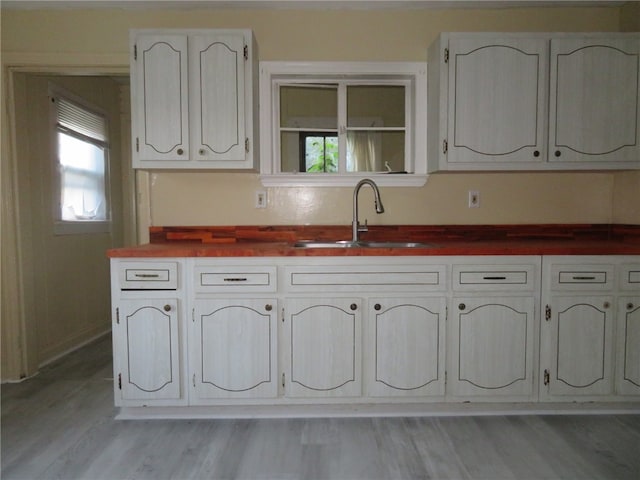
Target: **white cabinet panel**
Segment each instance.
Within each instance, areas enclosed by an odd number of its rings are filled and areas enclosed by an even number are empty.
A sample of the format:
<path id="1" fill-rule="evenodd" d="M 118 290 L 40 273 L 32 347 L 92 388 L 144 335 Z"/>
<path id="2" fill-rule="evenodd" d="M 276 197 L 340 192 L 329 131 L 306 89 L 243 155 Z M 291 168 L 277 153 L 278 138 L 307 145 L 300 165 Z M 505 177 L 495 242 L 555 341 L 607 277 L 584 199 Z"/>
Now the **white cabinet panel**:
<path id="1" fill-rule="evenodd" d="M 452 38 L 449 44 L 449 91 L 451 96 L 449 103 L 449 120 L 448 161 L 453 163 L 462 162 L 524 162 L 541 161 L 544 142 L 542 123 L 545 111 L 545 79 L 547 75 L 547 59 L 548 45 L 544 39 L 526 38 L 506 38 L 498 36 L 494 38 Z"/>
<path id="2" fill-rule="evenodd" d="M 504 395 L 531 395 L 533 391 L 534 311 L 534 297 L 497 297 L 489 298 L 455 297 L 453 301 L 452 336 L 455 341 L 451 343 L 452 353 L 452 364 L 448 375 L 452 394 L 460 396 L 479 395 L 499 396 Z"/>
<path id="3" fill-rule="evenodd" d="M 134 157 L 150 161 L 162 162 L 167 161 L 185 161 L 189 160 L 187 73 L 188 60 L 187 47 L 187 37 L 183 35 L 157 34 L 139 36 L 135 47 L 133 63 L 135 67 L 131 69 L 132 92 L 131 100 L 132 106 L 132 122 L 134 146 Z"/>
<path id="4" fill-rule="evenodd" d="M 618 305 L 617 340 L 616 389 L 616 393 L 625 395 L 640 395 L 640 296 L 634 297 L 621 297 Z"/>
<path id="5" fill-rule="evenodd" d="M 567 38 L 551 40 L 551 80 L 550 97 L 549 160 L 553 162 L 604 161 L 629 162 L 637 166 L 640 155 L 639 133 L 640 113 L 638 106 L 639 89 L 640 39 L 591 39 Z"/>
<path id="6" fill-rule="evenodd" d="M 242 33 L 232 34 L 221 34 L 195 35 L 190 38 L 190 79 L 192 140 L 191 144 L 195 150 L 194 156 L 199 161 L 225 160 L 241 162 L 245 160 L 245 131 L 244 114 L 245 104 L 244 37 Z"/>
<path id="7" fill-rule="evenodd" d="M 206 300 L 195 300 L 192 322 L 191 341 L 191 354 L 192 384 L 196 398 L 244 398 L 275 397 L 277 393 L 276 316 L 277 304 L 275 299 Z"/>
<path id="8" fill-rule="evenodd" d="M 444 298 L 375 298 L 369 300 L 369 327 L 372 333 L 370 343 L 374 356 L 373 378 L 369 390 L 373 396 L 401 396 L 444 395 L 444 351 L 446 303 Z"/>
<path id="9" fill-rule="evenodd" d="M 598 395 L 611 394 L 613 373 L 612 355 L 613 313 L 611 296 L 586 296 L 584 297 L 554 297 L 550 305 L 551 312 L 550 325 L 552 340 L 550 351 L 552 355 L 551 369 L 548 380 L 550 395 Z"/>
<path id="10" fill-rule="evenodd" d="M 158 300 L 122 300 L 117 307 L 115 324 L 113 330 L 116 357 L 114 370 L 118 376 L 122 399 L 156 400 L 161 399 L 177 399 L 181 397 L 179 336 L 177 300 L 173 299 Z"/>
<path id="11" fill-rule="evenodd" d="M 298 396 L 317 397 L 346 396 L 359 396 L 361 392 L 361 308 L 360 300 L 339 298 L 320 298 L 311 299 L 287 299 L 285 307 L 286 327 L 289 352 L 288 356 L 289 362 L 286 378 L 286 395 L 294 397 Z"/>

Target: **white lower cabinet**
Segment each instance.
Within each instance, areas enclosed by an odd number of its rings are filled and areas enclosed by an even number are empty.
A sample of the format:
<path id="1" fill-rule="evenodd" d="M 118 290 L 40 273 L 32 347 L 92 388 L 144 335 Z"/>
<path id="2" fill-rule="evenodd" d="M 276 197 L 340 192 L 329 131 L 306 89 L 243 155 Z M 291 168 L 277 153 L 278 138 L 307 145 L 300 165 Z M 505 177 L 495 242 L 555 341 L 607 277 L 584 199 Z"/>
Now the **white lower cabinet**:
<path id="1" fill-rule="evenodd" d="M 247 398 L 274 398 L 277 394 L 277 355 L 275 350 L 277 334 L 277 299 L 238 299 L 234 301 L 211 299 L 195 299 L 192 314 L 192 328 L 190 333 L 191 373 L 191 384 L 194 399 Z"/>
<path id="2" fill-rule="evenodd" d="M 179 320 L 177 299 L 133 299 L 121 301 L 116 309 L 113 337 L 115 348 L 114 363 L 119 393 L 123 400 L 161 400 L 181 398 Z"/>
<path id="3" fill-rule="evenodd" d="M 540 400 L 559 401 L 603 401 L 640 398 L 640 308 L 640 267 L 631 265 L 633 257 L 617 256 L 564 256 L 560 257 L 545 257 L 543 265 L 542 303 L 544 311 L 544 318 L 541 325 Z M 639 272 L 637 279 L 634 272 Z"/>
<path id="4" fill-rule="evenodd" d="M 632 297 L 620 297 L 618 304 L 617 341 L 616 347 L 618 354 L 616 364 L 616 393 L 622 395 L 640 395 L 640 295 Z"/>
<path id="5" fill-rule="evenodd" d="M 457 396 L 489 396 L 493 398 L 506 395 L 529 396 L 533 393 L 534 311 L 534 297 L 493 297 L 488 299 L 469 297 L 454 297 L 453 302 L 453 311 L 451 321 L 451 334 L 457 341 L 452 344 L 451 368 L 448 372 L 448 378 L 451 394 Z"/>
<path id="6" fill-rule="evenodd" d="M 445 391 L 444 371 L 445 363 L 444 352 L 445 338 L 446 298 L 412 297 L 407 298 L 389 297 L 369 299 L 368 305 L 369 339 L 368 344 L 372 353 L 370 364 L 372 366 L 368 392 L 371 396 L 380 397 L 390 396 L 395 397 L 444 395 Z"/>
<path id="7" fill-rule="evenodd" d="M 290 298 L 285 300 L 285 345 L 287 356 L 285 376 L 285 392 L 288 397 L 333 397 L 360 396 L 362 389 L 361 360 L 362 311 L 360 298 L 321 298 Z"/>
<path id="8" fill-rule="evenodd" d="M 202 415 L 218 407 L 271 408 L 355 408 L 378 405 L 381 409 L 438 402 L 559 402 L 638 401 L 640 397 L 640 263 L 637 256 L 319 257 L 236 258 L 112 259 L 112 283 L 115 404 L 119 407 L 191 407 Z"/>

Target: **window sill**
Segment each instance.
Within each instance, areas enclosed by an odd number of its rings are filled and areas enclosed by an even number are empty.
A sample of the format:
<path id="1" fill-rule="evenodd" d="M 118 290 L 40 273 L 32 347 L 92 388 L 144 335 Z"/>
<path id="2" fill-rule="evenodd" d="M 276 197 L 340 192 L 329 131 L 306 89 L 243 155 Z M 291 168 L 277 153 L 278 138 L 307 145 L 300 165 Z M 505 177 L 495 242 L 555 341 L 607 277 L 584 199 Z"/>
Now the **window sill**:
<path id="1" fill-rule="evenodd" d="M 365 173 L 348 175 L 328 174 L 315 174 L 303 173 L 301 174 L 275 174 L 261 175 L 260 178 L 262 185 L 266 187 L 354 187 L 358 182 L 364 178 L 368 178 L 374 180 L 378 186 L 387 187 L 385 186 L 422 187 L 427 183 L 428 175 L 420 174 L 405 174 Z"/>
<path id="2" fill-rule="evenodd" d="M 54 223 L 54 235 L 74 235 L 91 234 L 110 233 L 111 229 L 111 221 L 98 221 L 74 222 L 58 221 Z"/>

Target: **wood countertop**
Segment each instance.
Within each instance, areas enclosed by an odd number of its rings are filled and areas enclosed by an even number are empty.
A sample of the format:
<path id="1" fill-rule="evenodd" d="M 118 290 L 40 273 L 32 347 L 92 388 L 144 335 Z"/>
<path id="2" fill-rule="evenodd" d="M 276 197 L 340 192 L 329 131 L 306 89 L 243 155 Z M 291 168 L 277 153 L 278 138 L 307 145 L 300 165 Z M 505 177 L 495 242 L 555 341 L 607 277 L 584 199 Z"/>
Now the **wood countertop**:
<path id="1" fill-rule="evenodd" d="M 601 225 L 585 224 L 555 225 L 393 226 L 370 226 L 369 231 L 361 235 L 361 240 L 374 241 L 396 241 L 421 242 L 430 245 L 425 248 L 354 248 L 300 248 L 293 245 L 298 240 L 330 241 L 350 239 L 351 226 L 238 226 L 208 227 L 150 227 L 150 244 L 107 250 L 107 257 L 114 258 L 218 257 L 248 257 L 319 256 L 433 256 L 456 255 L 640 255 L 640 225 Z"/>

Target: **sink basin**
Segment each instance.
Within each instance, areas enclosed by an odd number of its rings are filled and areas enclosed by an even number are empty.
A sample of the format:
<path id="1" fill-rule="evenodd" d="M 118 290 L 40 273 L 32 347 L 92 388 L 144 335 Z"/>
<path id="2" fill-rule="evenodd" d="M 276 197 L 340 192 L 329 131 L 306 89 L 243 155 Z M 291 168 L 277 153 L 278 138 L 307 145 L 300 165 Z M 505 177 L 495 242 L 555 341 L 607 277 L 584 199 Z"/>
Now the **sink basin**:
<path id="1" fill-rule="evenodd" d="M 354 241 L 299 241 L 294 243 L 293 246 L 297 248 L 427 248 L 431 246 L 430 244 L 415 242 L 374 241 Z"/>

